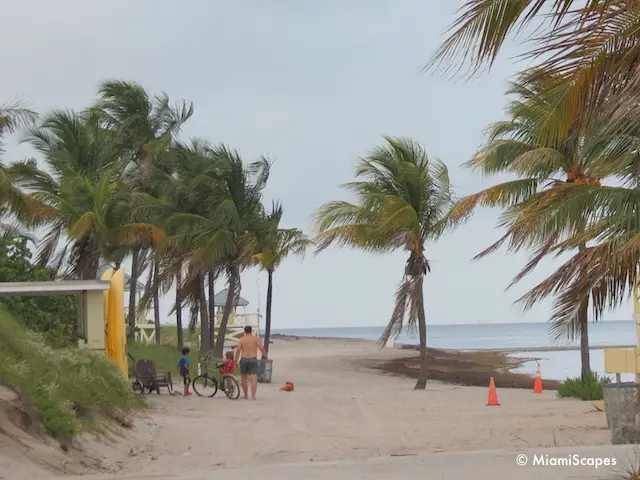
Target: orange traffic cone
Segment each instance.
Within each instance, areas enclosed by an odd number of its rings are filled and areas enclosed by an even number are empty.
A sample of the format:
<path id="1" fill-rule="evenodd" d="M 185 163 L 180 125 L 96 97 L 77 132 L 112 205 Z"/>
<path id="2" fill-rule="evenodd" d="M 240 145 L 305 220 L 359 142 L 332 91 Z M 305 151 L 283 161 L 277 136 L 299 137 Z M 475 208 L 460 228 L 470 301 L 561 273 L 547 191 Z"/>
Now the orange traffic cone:
<path id="1" fill-rule="evenodd" d="M 534 386 L 533 393 L 536 394 L 542 394 L 543 392 L 542 387 L 542 383 L 540 367 L 540 363 L 538 361 L 537 366 L 536 376 L 534 382 Z"/>
<path id="2" fill-rule="evenodd" d="M 498 401 L 498 398 L 495 385 L 494 379 L 492 376 L 490 379 L 489 389 L 488 400 L 487 406 L 496 406 L 500 405 Z"/>

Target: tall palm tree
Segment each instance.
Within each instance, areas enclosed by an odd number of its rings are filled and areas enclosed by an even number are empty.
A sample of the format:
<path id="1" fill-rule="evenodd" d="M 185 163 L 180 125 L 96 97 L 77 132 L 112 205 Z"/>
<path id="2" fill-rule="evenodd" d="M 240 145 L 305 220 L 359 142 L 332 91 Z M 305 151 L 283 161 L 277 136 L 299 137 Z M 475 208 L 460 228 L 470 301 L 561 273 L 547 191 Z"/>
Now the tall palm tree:
<path id="1" fill-rule="evenodd" d="M 533 66 L 524 72 L 530 82 L 551 75 L 565 79 L 571 87 L 564 94 L 562 114 L 569 123 L 580 117 L 581 124 L 590 124 L 606 103 L 619 117 L 631 110 L 638 114 L 640 76 L 638 48 L 640 44 L 640 3 L 635 1 L 617 0 L 467 0 L 449 31 L 449 35 L 425 67 L 426 70 L 451 71 L 458 73 L 466 66 L 472 74 L 491 66 L 508 38 L 518 34 L 528 35 L 529 45 L 525 57 L 533 61 Z M 562 121 L 555 125 L 560 131 L 565 127 Z"/>
<path id="2" fill-rule="evenodd" d="M 0 203 L 2 211 L 2 217 L 10 217 L 14 215 L 23 220 L 32 218 L 39 206 L 30 201 L 19 188 L 17 188 L 10 170 L 0 161 Z M 32 126 L 36 121 L 38 117 L 35 111 L 28 108 L 21 102 L 16 101 L 9 104 L 0 105 L 0 157 L 4 151 L 4 145 L 3 141 L 5 136 L 17 133 L 23 128 Z M 3 225 L 3 230 L 9 229 L 6 233 L 17 233 L 13 230 L 20 227 L 13 225 L 11 226 Z"/>
<path id="3" fill-rule="evenodd" d="M 333 244 L 353 247 L 375 253 L 384 253 L 402 249 L 408 250 L 409 254 L 405 264 L 403 278 L 397 290 L 394 311 L 379 342 L 384 343 L 392 336 L 400 335 L 404 326 L 404 317 L 408 314 L 407 326 L 411 331 L 418 325 L 420 344 L 420 370 L 415 389 L 425 389 L 427 380 L 427 351 L 426 322 L 423 293 L 423 280 L 430 267 L 424 253 L 427 243 L 435 241 L 449 229 L 455 226 L 448 214 L 454 199 L 447 168 L 442 162 L 430 160 L 422 147 L 410 139 L 385 137 L 386 143 L 372 151 L 369 155 L 358 162 L 355 175 L 357 180 L 343 186 L 357 196 L 357 202 L 333 201 L 322 206 L 316 214 L 318 252 Z"/>
<path id="4" fill-rule="evenodd" d="M 601 141 L 602 133 L 592 128 L 588 129 L 577 123 L 570 124 L 566 136 L 557 137 L 554 125 L 561 117 L 554 96 L 550 94 L 548 85 L 555 80 L 545 79 L 529 85 L 518 82 L 512 84 L 508 94 L 516 97 L 507 106 L 508 119 L 490 125 L 488 139 L 467 165 L 478 170 L 484 175 L 507 173 L 518 175 L 519 179 L 498 184 L 462 199 L 453 210 L 456 215 L 466 216 L 479 204 L 487 206 L 508 208 L 500 225 L 507 228 L 507 233 L 497 242 L 475 257 L 481 258 L 507 242 L 512 252 L 525 248 L 535 248 L 536 252 L 532 260 L 517 277 L 516 281 L 531 271 L 561 237 L 567 234 L 568 225 L 557 225 L 556 230 L 524 228 L 527 215 L 532 215 L 534 205 L 526 203 L 535 197 L 537 204 L 554 195 L 560 184 L 586 184 L 600 187 L 600 178 L 612 173 L 611 166 L 599 161 L 596 145 Z M 569 321 L 565 318 L 552 324 L 552 331 L 556 339 L 564 336 L 580 338 L 583 376 L 590 374 L 590 363 L 588 329 L 588 313 L 589 293 L 578 301 L 579 308 L 575 317 Z M 576 233 L 584 231 L 590 219 L 583 215 L 575 225 Z M 584 243 L 577 246 L 580 251 L 587 247 Z"/>
<path id="5" fill-rule="evenodd" d="M 47 170 L 38 168 L 32 161 L 17 163 L 10 168 L 17 184 L 41 205 L 33 224 L 49 226 L 40 249 L 39 262 L 44 265 L 54 265 L 55 272 L 64 265 L 68 266 L 68 274 L 76 278 L 95 279 L 100 258 L 107 257 L 117 250 L 117 246 L 137 241 L 141 237 L 155 236 L 159 233 L 151 225 L 139 224 L 129 221 L 126 214 L 132 193 L 122 181 L 125 166 L 114 143 L 112 134 L 84 116 L 73 112 L 55 111 L 44 119 L 39 127 L 31 129 L 27 140 L 44 155 Z M 66 246 L 58 251 L 58 246 L 64 236 L 67 240 Z"/>
<path id="6" fill-rule="evenodd" d="M 262 270 L 267 272 L 268 278 L 266 301 L 266 319 L 264 339 L 265 348 L 268 352 L 270 342 L 273 287 L 273 274 L 277 267 L 290 255 L 304 256 L 306 249 L 313 243 L 301 230 L 294 228 L 284 229 L 279 227 L 283 212 L 282 204 L 274 202 L 272 209 L 265 219 L 262 231 L 258 236 L 258 252 L 251 256 L 251 261 L 259 265 Z"/>
<path id="7" fill-rule="evenodd" d="M 5 136 L 16 133 L 21 129 L 33 125 L 38 117 L 36 112 L 26 107 L 23 102 L 17 101 L 9 104 L 0 104 L 0 153 L 4 152 L 2 140 Z"/>
<path id="8" fill-rule="evenodd" d="M 162 193 L 164 182 L 154 181 L 153 176 L 167 174 L 170 163 L 163 160 L 185 122 L 192 116 L 194 109 L 192 103 L 182 102 L 172 105 L 169 96 L 164 93 L 152 97 L 139 83 L 116 80 L 109 80 L 102 83 L 99 90 L 97 103 L 92 112 L 97 116 L 102 124 L 112 131 L 116 132 L 119 147 L 124 158 L 131 162 L 127 181 L 135 190 L 148 192 L 155 195 Z M 131 283 L 129 294 L 129 329 L 135 329 L 137 284 L 139 278 L 144 272 L 145 256 L 149 254 L 149 245 L 133 245 L 131 251 L 132 260 Z M 156 293 L 154 297 L 154 308 L 160 308 Z M 159 269 L 157 263 L 153 263 L 153 269 Z M 159 313 L 155 312 L 156 321 Z"/>

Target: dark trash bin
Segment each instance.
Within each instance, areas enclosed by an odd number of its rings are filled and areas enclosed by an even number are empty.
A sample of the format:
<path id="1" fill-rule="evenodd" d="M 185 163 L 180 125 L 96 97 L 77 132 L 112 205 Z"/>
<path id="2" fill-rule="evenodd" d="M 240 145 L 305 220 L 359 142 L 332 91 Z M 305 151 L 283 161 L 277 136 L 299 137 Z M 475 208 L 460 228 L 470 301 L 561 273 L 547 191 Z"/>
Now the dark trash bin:
<path id="1" fill-rule="evenodd" d="M 635 444 L 640 443 L 640 384 L 633 382 L 624 382 L 608 384 L 603 387 L 604 400 L 606 417 L 608 425 L 611 431 L 611 440 L 614 445 L 621 444 Z"/>
<path id="2" fill-rule="evenodd" d="M 271 383 L 272 379 L 272 360 L 268 360 L 266 361 L 261 359 L 259 363 L 259 368 L 258 381 L 261 383 Z"/>

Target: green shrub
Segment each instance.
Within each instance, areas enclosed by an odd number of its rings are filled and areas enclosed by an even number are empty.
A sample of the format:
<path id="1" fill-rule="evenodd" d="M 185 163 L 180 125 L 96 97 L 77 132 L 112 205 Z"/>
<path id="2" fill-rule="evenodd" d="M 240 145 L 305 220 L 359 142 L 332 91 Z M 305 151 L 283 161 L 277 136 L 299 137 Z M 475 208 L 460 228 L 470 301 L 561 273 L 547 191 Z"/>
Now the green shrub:
<path id="1" fill-rule="evenodd" d="M 603 399 L 603 386 L 610 383 L 611 379 L 605 376 L 599 376 L 597 372 L 592 372 L 584 377 L 568 378 L 560 385 L 557 391 L 558 397 L 573 397 L 591 401 Z"/>
<path id="2" fill-rule="evenodd" d="M 158 371 L 168 371 L 175 375 L 177 371 L 176 365 L 181 356 L 180 352 L 175 345 L 167 345 L 145 344 L 130 341 L 128 344 L 128 353 L 137 360 L 144 359 L 154 360 Z M 191 348 L 190 357 L 192 369 L 197 365 L 198 353 L 195 348 Z M 131 358 L 129 363 L 132 363 Z"/>
<path id="3" fill-rule="evenodd" d="M 47 433 L 60 440 L 68 440 L 81 431 L 99 431 L 102 421 L 115 420 L 122 423 L 127 414 L 144 404 L 131 390 L 126 381 L 122 378 L 116 365 L 103 354 L 74 348 L 56 349 L 47 344 L 41 334 L 30 331 L 12 319 L 5 310 L 0 310 L 0 383 L 18 393 L 26 408 L 34 418 L 39 419 Z"/>
<path id="4" fill-rule="evenodd" d="M 7 296 L 0 298 L 0 305 L 4 306 L 11 315 L 31 330 L 42 333 L 47 342 L 56 346 L 76 346 L 77 315 L 76 298 L 72 295 L 58 295 L 56 296 Z M 53 279 L 53 272 L 49 269 L 41 267 L 31 262 L 31 252 L 28 246 L 26 238 L 16 237 L 0 236 L 0 282 L 15 282 L 48 281 Z"/>

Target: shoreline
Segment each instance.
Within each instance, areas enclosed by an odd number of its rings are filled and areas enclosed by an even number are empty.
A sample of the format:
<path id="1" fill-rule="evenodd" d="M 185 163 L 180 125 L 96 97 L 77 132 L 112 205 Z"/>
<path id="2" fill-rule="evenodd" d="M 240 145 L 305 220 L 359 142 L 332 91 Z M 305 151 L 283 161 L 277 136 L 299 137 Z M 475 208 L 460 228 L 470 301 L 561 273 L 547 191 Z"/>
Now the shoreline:
<path id="1" fill-rule="evenodd" d="M 493 350 L 483 351 L 463 351 L 452 349 L 440 349 L 427 347 L 428 362 L 427 377 L 429 381 L 438 381 L 446 384 L 472 387 L 488 385 L 489 379 L 493 377 L 497 388 L 526 389 L 532 388 L 534 378 L 531 374 L 514 372 L 525 364 L 538 358 L 522 358 L 514 357 L 507 353 Z M 416 379 L 418 375 L 420 360 L 417 346 L 413 345 L 396 344 L 392 347 L 378 347 L 379 354 L 355 362 L 368 369 L 382 372 L 388 375 Z M 308 342 L 320 344 L 366 345 L 368 348 L 380 345 L 375 341 L 366 339 L 335 337 L 303 337 L 288 335 L 275 335 L 271 338 L 284 342 L 303 343 Z M 562 382 L 550 379 L 545 381 L 545 388 L 555 391 Z"/>
<path id="2" fill-rule="evenodd" d="M 480 352 L 507 353 L 520 353 L 566 351 L 579 351 L 581 346 L 540 346 L 538 347 L 517 347 L 495 348 L 462 349 L 452 348 L 435 348 L 438 350 L 466 353 Z M 270 339 L 297 340 L 327 340 L 334 341 L 365 342 L 379 344 L 376 340 L 354 337 L 307 336 L 279 334 L 272 334 Z M 589 351 L 617 348 L 633 348 L 637 345 L 591 345 Z M 419 349 L 417 344 L 395 343 L 394 347 L 404 349 Z M 434 347 L 427 347 L 431 349 Z"/>

